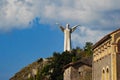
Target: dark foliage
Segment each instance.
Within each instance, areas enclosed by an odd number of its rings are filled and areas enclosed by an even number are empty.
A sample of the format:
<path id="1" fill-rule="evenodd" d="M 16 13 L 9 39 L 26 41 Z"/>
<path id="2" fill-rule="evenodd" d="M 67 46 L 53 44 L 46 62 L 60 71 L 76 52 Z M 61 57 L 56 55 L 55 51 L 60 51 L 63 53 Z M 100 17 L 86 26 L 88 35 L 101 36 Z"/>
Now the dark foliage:
<path id="1" fill-rule="evenodd" d="M 87 42 L 84 48 L 85 49 L 82 49 L 78 47 L 77 48 L 72 50 L 71 52 L 66 52 L 68 51 L 61 53 L 54 52 L 53 55 L 53 57 L 47 59 L 50 59 L 50 61 L 46 66 L 45 65 L 43 69 L 38 72 L 37 76 L 37 80 L 63 80 L 63 71 L 64 73 L 63 68 L 66 64 L 69 64 L 71 62 L 76 62 L 76 61 L 81 59 L 85 57 L 88 57 L 92 55 L 92 46 L 93 44 L 89 42 Z"/>

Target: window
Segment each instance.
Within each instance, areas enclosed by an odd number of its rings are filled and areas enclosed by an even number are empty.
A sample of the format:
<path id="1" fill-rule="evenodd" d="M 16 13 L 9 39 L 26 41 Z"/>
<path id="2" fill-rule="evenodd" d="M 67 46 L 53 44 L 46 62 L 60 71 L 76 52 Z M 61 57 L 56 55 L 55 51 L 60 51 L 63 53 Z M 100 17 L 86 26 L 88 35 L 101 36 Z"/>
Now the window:
<path id="1" fill-rule="evenodd" d="M 103 68 L 102 73 L 102 80 L 105 80 L 105 70 Z"/>
<path id="2" fill-rule="evenodd" d="M 106 71 L 106 80 L 109 80 L 109 68 L 107 68 Z"/>

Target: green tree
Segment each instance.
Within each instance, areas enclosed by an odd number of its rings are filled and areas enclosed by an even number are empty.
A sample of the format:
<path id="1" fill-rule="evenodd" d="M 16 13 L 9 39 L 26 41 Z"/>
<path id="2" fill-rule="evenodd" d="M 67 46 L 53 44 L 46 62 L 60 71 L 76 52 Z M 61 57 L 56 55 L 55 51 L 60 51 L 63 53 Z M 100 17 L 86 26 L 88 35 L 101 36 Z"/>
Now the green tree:
<path id="1" fill-rule="evenodd" d="M 63 80 L 63 75 L 64 69 L 63 69 L 65 65 L 69 64 L 71 62 L 76 62 L 76 61 L 81 59 L 85 57 L 88 57 L 92 55 L 92 45 L 94 45 L 90 42 L 86 42 L 86 44 L 84 48 L 85 49 L 82 49 L 78 47 L 75 49 L 74 49 L 70 52 L 65 51 L 65 52 L 62 53 L 54 52 L 52 57 L 48 59 L 50 59 L 50 62 L 46 65 L 44 66 L 42 70 L 39 71 L 37 76 L 37 80 L 47 80 L 45 79 L 49 80 L 47 79 L 52 80 Z M 43 59 L 39 60 L 39 61 L 43 61 L 41 60 Z"/>
<path id="2" fill-rule="evenodd" d="M 89 42 L 86 42 L 84 49 L 84 50 L 86 54 L 86 56 L 91 56 L 92 54 L 92 49 L 93 43 Z"/>
<path id="3" fill-rule="evenodd" d="M 64 66 L 72 61 L 72 57 L 75 56 L 69 52 L 65 51 L 67 52 L 63 52 L 62 54 L 54 53 L 53 56 L 53 65 L 52 63 L 53 68 L 53 72 L 51 74 L 51 80 L 63 80 L 63 68 Z"/>

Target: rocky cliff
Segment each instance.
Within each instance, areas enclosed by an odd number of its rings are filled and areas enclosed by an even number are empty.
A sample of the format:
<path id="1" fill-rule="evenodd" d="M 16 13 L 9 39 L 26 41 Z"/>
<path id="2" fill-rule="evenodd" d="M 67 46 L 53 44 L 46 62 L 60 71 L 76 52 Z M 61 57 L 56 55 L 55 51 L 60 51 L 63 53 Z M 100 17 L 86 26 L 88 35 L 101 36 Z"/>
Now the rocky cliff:
<path id="1" fill-rule="evenodd" d="M 35 77 L 39 69 L 40 70 L 50 61 L 47 59 L 43 59 L 41 58 L 39 59 L 31 64 L 30 64 L 22 69 L 18 72 L 11 78 L 9 79 L 12 80 L 29 80 L 31 78 Z"/>

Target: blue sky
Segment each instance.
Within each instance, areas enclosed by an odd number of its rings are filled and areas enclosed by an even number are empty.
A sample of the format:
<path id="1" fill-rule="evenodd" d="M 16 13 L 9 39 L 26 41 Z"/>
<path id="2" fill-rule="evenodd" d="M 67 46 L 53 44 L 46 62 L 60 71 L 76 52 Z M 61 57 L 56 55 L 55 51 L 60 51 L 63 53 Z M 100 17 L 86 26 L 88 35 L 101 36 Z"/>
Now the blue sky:
<path id="1" fill-rule="evenodd" d="M 120 0 L 100 0 L 102 1 L 96 0 L 51 0 L 0 0 L 0 79 L 3 80 L 7 80 L 22 68 L 31 63 L 41 57 L 44 58 L 51 56 L 54 51 L 58 52 L 62 52 L 63 50 L 63 34 L 56 23 L 60 23 L 63 27 L 64 26 L 68 23 L 69 23 L 71 27 L 75 25 L 80 24 L 81 26 L 77 28 L 77 30 L 76 31 L 72 33 L 72 46 L 75 47 L 77 46 L 82 47 L 84 46 L 85 42 L 92 42 L 94 43 L 104 36 L 110 32 L 119 28 L 120 24 L 120 4 L 119 6 Z"/>
<path id="2" fill-rule="evenodd" d="M 0 65 L 1 63 L 0 71 L 2 74 L 1 73 L 0 77 L 2 80 L 6 80 L 10 77 L 15 73 L 20 70 L 20 69 L 42 57 L 43 58 L 50 57 L 54 51 L 60 52 L 63 51 L 63 36 L 62 32 L 58 29 L 53 29 L 49 27 L 47 27 L 51 25 L 47 25 L 37 24 L 37 25 L 31 28 L 22 30 L 14 30 L 10 32 L 2 33 L 0 35 Z"/>

